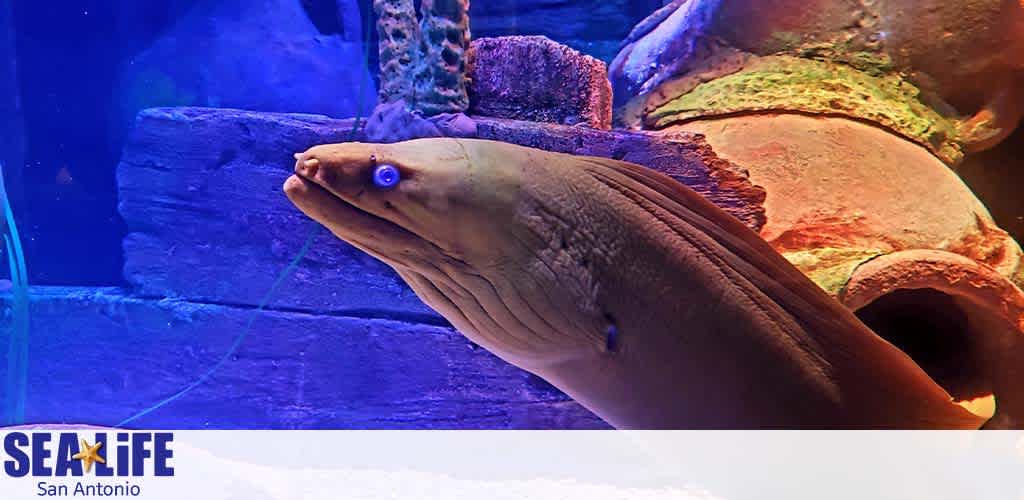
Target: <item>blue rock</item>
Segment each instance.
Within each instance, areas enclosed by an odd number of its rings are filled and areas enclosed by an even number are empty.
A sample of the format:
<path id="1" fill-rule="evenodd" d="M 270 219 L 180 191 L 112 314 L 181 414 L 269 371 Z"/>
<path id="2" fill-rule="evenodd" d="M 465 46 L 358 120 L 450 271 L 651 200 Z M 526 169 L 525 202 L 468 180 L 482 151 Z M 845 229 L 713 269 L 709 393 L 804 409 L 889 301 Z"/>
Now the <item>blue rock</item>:
<path id="1" fill-rule="evenodd" d="M 472 350 L 466 340 L 451 328 L 368 318 L 265 311 L 183 301 L 137 298 L 115 288 L 41 288 L 32 289 L 32 322 L 27 420 L 32 423 L 113 425 L 183 389 L 220 360 L 248 323 L 252 325 L 249 336 L 213 376 L 183 397 L 131 423 L 137 428 L 214 429 L 580 429 L 607 428 L 605 423 L 538 378 L 509 365 L 482 350 Z M 6 349 L 0 349 L 0 379 L 6 377 Z M 0 294 L 0 310 L 5 310 L 9 297 Z"/>
<path id="2" fill-rule="evenodd" d="M 118 167 L 119 210 L 130 231 L 124 242 L 124 277 L 141 296 L 178 297 L 197 302 L 254 306 L 261 304 L 279 274 L 299 252 L 310 233 L 315 236 L 310 251 L 266 304 L 270 308 L 372 316 L 438 322 L 441 317 L 424 305 L 389 267 L 334 237 L 293 207 L 280 188 L 294 167 L 292 154 L 320 144 L 366 139 L 361 132 L 353 136 L 354 122 L 311 115 L 277 114 L 201 108 L 165 108 L 142 111 Z M 742 169 L 716 156 L 699 136 L 660 137 L 640 132 L 615 131 L 476 117 L 472 127 L 455 126 L 447 131 L 571 154 L 609 157 L 638 163 L 674 176 L 755 229 L 764 224 L 763 190 L 752 185 Z"/>
<path id="3" fill-rule="evenodd" d="M 609 77 L 612 82 L 616 107 L 624 105 L 632 98 L 651 91 L 658 85 L 678 73 L 680 66 L 695 58 L 693 52 L 700 47 L 700 30 L 705 18 L 713 12 L 711 8 L 698 9 L 684 0 L 677 0 L 665 6 L 640 23 L 630 34 L 609 68 Z"/>
<path id="4" fill-rule="evenodd" d="M 311 115 L 292 115 L 192 108 L 151 109 L 141 113 L 118 168 L 119 210 L 130 231 L 124 241 L 125 279 L 143 296 L 186 298 L 190 301 L 253 306 L 261 304 L 279 275 L 297 254 L 311 233 L 315 241 L 290 278 L 282 283 L 266 306 L 272 308 L 380 316 L 396 318 L 428 318 L 436 323 L 440 317 L 426 307 L 389 267 L 341 241 L 299 212 L 284 195 L 281 187 L 294 168 L 293 154 L 318 144 L 350 141 L 354 122 Z"/>

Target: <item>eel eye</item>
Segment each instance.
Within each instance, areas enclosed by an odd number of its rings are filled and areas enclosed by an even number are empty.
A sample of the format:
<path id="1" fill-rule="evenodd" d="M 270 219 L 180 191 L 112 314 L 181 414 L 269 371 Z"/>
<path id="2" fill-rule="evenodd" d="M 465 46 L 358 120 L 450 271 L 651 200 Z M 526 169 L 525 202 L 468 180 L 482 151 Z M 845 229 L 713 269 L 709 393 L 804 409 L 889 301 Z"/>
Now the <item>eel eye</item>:
<path id="1" fill-rule="evenodd" d="M 373 172 L 373 182 L 378 188 L 385 189 L 391 189 L 398 185 L 401 179 L 400 171 L 395 167 L 391 165 L 380 165 L 375 168 Z"/>

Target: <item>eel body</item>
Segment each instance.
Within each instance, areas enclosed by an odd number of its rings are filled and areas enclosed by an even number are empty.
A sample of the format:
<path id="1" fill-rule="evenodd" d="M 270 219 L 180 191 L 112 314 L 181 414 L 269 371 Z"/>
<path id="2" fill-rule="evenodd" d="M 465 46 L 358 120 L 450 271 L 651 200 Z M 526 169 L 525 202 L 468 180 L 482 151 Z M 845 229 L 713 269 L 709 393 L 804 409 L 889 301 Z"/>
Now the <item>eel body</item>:
<path id="1" fill-rule="evenodd" d="M 552 153 L 497 142 L 448 139 L 428 139 L 388 145 L 354 143 L 318 146 L 296 156 L 295 174 L 285 184 L 285 192 L 300 209 L 341 238 L 392 266 L 425 302 L 437 310 L 470 339 L 509 362 L 541 376 L 616 427 L 651 429 L 741 428 L 977 428 L 985 422 L 961 407 L 905 354 L 873 333 L 845 308 L 824 293 L 752 231 L 696 193 L 668 177 L 626 162 Z M 373 182 L 374 168 L 395 166 L 402 180 L 384 189 Z"/>

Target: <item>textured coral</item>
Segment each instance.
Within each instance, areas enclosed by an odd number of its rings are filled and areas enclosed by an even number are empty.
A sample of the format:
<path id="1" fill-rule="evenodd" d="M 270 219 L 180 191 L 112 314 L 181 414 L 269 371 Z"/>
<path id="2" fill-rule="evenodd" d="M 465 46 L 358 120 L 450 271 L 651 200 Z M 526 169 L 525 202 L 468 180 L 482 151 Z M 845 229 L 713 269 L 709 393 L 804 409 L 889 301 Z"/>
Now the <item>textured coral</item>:
<path id="1" fill-rule="evenodd" d="M 375 0 L 374 7 L 378 17 L 378 32 L 380 36 L 381 102 L 385 104 L 403 100 L 413 109 L 429 116 L 445 113 L 460 113 L 468 109 L 466 55 L 470 40 L 468 0 L 422 0 L 419 25 L 412 0 Z"/>
<path id="2" fill-rule="evenodd" d="M 469 103 L 466 87 L 466 55 L 470 41 L 469 19 L 468 14 L 469 0 L 423 0 L 421 8 L 421 62 L 414 81 L 415 107 L 427 115 L 465 112 L 468 108 Z"/>
<path id="3" fill-rule="evenodd" d="M 791 252 L 783 252 L 782 255 L 828 293 L 833 296 L 839 295 L 858 266 L 885 253 L 881 250 L 868 248 L 829 248 L 814 248 Z"/>
<path id="4" fill-rule="evenodd" d="M 416 18 L 413 0 L 374 0 L 374 9 L 378 18 L 377 27 L 379 39 L 380 78 L 381 82 L 379 94 L 381 103 L 389 103 L 409 97 L 412 92 L 412 82 L 418 59 L 418 47 L 417 43 L 420 38 L 419 26 Z"/>

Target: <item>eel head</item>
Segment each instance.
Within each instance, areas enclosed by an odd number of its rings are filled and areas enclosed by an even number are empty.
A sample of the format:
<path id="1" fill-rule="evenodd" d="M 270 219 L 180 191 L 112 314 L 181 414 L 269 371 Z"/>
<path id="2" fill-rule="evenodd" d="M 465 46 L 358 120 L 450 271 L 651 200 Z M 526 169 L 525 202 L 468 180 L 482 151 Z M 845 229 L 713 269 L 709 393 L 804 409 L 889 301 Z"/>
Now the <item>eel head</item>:
<path id="1" fill-rule="evenodd" d="M 536 273 L 518 272 L 545 243 L 521 224 L 526 163 L 517 159 L 517 154 L 501 155 L 475 154 L 479 141 L 429 139 L 387 145 L 350 143 L 317 146 L 297 155 L 294 175 L 285 182 L 285 192 L 299 209 L 331 230 L 335 235 L 393 267 L 426 303 L 441 313 L 474 342 L 514 364 L 529 369 L 601 348 L 601 317 L 577 306 L 582 300 L 561 294 L 551 298 L 543 292 L 554 285 L 555 278 L 550 271 L 551 283 L 537 282 Z"/>

